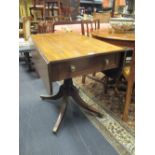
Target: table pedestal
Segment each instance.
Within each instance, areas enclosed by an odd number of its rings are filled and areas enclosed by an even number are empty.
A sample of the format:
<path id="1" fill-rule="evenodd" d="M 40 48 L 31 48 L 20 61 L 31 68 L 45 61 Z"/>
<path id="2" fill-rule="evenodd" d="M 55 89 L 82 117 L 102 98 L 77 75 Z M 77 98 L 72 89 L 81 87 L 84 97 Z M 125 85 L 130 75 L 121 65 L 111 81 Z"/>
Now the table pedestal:
<path id="1" fill-rule="evenodd" d="M 102 114 L 94 108 L 87 105 L 81 98 L 79 94 L 78 89 L 74 86 L 71 78 L 69 79 L 64 80 L 64 84 L 60 86 L 59 92 L 55 95 L 54 96 L 50 96 L 40 95 L 41 99 L 56 100 L 62 97 L 66 100 L 65 101 L 62 105 L 60 111 L 60 112 L 57 119 L 53 129 L 53 133 L 56 133 L 58 130 L 63 118 L 68 104 L 67 99 L 67 97 L 71 96 L 76 102 L 77 104 L 86 110 L 94 114 L 99 117 L 102 117 Z"/>

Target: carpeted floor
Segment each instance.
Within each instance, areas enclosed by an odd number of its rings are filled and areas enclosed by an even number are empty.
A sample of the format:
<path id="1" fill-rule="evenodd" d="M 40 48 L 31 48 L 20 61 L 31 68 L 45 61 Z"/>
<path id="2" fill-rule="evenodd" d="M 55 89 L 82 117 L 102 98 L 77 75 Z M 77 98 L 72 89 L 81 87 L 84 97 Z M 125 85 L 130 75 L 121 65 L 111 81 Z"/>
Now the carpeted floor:
<path id="1" fill-rule="evenodd" d="M 20 89 L 19 122 L 19 127 L 20 135 L 19 133 L 20 147 L 20 155 L 80 155 L 116 155 L 118 154 L 115 149 L 111 146 L 103 136 L 91 123 L 79 109 L 75 104 L 70 104 L 71 106 L 69 107 L 64 120 L 59 131 L 57 135 L 52 134 L 52 128 L 54 124 L 58 114 L 60 105 L 63 100 L 55 101 L 42 101 L 39 97 L 40 94 L 46 94 L 46 91 L 42 81 L 36 77 L 36 73 L 30 73 L 26 72 L 24 65 L 20 64 L 19 72 L 20 78 Z M 58 86 L 55 82 L 54 88 L 55 93 L 58 89 Z M 71 99 L 70 102 L 74 102 Z"/>
<path id="2" fill-rule="evenodd" d="M 121 124 L 125 124 L 125 126 L 134 132 L 135 126 L 135 105 L 133 99 L 132 101 L 129 108 L 129 112 L 128 121 L 126 122 L 122 121 L 123 107 L 125 100 L 125 91 L 120 91 L 118 96 L 116 96 L 113 88 L 108 88 L 107 94 L 104 93 L 104 85 L 89 78 L 86 78 L 86 83 L 84 84 L 83 85 L 81 81 L 81 77 L 75 77 L 74 80 L 75 84 L 81 88 L 89 97 L 95 100 L 96 100 L 97 104 L 110 113 L 116 118 L 118 119 L 118 120 Z M 99 72 L 98 74 L 97 72 L 95 78 L 99 80 L 103 79 L 104 75 L 103 73 Z M 90 76 L 92 76 L 91 74 Z"/>
<path id="3" fill-rule="evenodd" d="M 87 117 L 94 125 L 106 138 L 118 151 L 120 154 L 124 155 L 131 154 L 129 155 L 134 155 L 135 153 L 135 139 L 134 135 L 135 135 L 134 131 L 135 117 L 134 112 L 135 108 L 133 100 L 131 104 L 130 105 L 129 114 L 129 118 L 127 122 L 122 121 L 122 117 L 123 103 L 124 103 L 123 99 L 125 95 L 123 91 L 119 93 L 119 96 L 116 96 L 113 88 L 109 88 L 107 94 L 104 94 L 104 88 L 103 84 L 100 83 L 93 80 L 89 78 L 86 78 L 86 83 L 82 85 L 81 78 L 82 77 L 77 77 L 75 78 L 74 79 L 74 84 L 79 88 L 82 98 L 91 106 L 93 106 L 100 110 L 104 115 L 105 116 L 101 119 L 97 119 L 99 118 L 89 116 L 89 115 L 85 114 Z M 99 79 L 103 79 L 104 75 L 101 73 L 97 73 L 95 78 L 99 80 Z"/>

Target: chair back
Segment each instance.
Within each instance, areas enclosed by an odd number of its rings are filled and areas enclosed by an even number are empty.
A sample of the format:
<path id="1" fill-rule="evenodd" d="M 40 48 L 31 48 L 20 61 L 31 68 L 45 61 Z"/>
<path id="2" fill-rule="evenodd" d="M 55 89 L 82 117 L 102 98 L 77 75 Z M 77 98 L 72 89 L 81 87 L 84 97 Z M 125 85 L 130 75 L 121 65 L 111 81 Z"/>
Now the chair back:
<path id="1" fill-rule="evenodd" d="M 38 25 L 38 33 L 53 33 L 54 31 L 54 22 L 50 21 L 41 21 Z"/>
<path id="2" fill-rule="evenodd" d="M 82 35 L 91 36 L 91 33 L 93 30 L 100 29 L 100 20 L 99 19 L 95 19 L 93 20 L 82 20 L 81 23 L 81 31 Z"/>

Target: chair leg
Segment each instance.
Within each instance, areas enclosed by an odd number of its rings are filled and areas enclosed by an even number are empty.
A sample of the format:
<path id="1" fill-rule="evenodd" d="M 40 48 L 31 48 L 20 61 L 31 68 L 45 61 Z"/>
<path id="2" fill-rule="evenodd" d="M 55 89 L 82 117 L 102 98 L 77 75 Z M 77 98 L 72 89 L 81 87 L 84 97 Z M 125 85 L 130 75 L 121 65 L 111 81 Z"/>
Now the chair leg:
<path id="1" fill-rule="evenodd" d="M 120 83 L 120 78 L 116 79 L 116 80 L 114 88 L 114 91 L 116 96 L 119 96 L 119 92 L 120 93 L 118 88 Z"/>
<path id="2" fill-rule="evenodd" d="M 96 76 L 96 72 L 95 71 L 92 75 L 95 77 Z"/>
<path id="3" fill-rule="evenodd" d="M 26 63 L 28 66 L 28 71 L 34 71 L 34 69 L 32 69 L 32 66 L 31 57 L 29 53 L 30 52 L 25 52 L 24 54 L 26 59 Z"/>
<path id="4" fill-rule="evenodd" d="M 104 93 L 107 94 L 108 84 L 108 79 L 110 79 L 106 76 L 105 75 L 104 88 Z"/>
<path id="5" fill-rule="evenodd" d="M 85 84 L 86 76 L 87 75 L 83 75 L 82 78 L 82 84 Z"/>
<path id="6" fill-rule="evenodd" d="M 131 80 L 129 80 L 127 87 L 127 89 L 125 101 L 124 109 L 123 114 L 123 118 L 121 118 L 125 121 L 129 120 L 128 119 L 128 113 L 131 100 L 132 93 L 133 87 L 134 82 Z"/>

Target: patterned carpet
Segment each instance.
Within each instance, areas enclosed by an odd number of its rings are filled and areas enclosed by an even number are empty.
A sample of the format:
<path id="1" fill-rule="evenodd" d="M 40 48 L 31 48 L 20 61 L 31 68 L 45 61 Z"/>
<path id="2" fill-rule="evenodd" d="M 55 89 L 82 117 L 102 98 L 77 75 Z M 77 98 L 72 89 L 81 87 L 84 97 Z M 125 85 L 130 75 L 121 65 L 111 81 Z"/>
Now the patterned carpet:
<path id="1" fill-rule="evenodd" d="M 122 121 L 121 116 L 122 118 L 122 114 L 124 99 L 124 92 L 120 92 L 120 96 L 116 96 L 112 88 L 110 89 L 109 87 L 107 94 L 104 94 L 104 88 L 103 84 L 100 83 L 88 78 L 86 78 L 86 83 L 82 85 L 81 78 L 82 77 L 76 77 L 78 78 L 74 78 L 74 83 L 79 89 L 80 94 L 81 96 L 88 104 L 97 108 L 105 115 L 102 119 L 94 117 L 91 116 L 86 113 L 85 113 L 88 118 L 96 127 L 118 151 L 121 155 L 125 155 L 129 154 L 130 155 L 134 155 L 135 145 L 135 136 L 134 130 L 135 128 L 135 105 L 132 100 L 132 102 L 130 106 L 129 113 L 129 118 L 127 122 Z M 99 79 L 103 79 L 104 75 L 101 73 L 97 73 L 95 78 Z"/>

